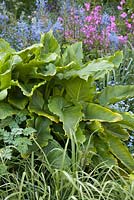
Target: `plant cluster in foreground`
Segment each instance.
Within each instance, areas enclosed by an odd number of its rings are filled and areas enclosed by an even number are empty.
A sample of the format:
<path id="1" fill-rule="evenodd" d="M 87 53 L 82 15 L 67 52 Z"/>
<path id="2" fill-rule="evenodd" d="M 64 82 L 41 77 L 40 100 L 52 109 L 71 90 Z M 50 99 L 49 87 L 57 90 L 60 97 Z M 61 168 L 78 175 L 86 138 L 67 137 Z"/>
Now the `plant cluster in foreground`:
<path id="1" fill-rule="evenodd" d="M 11 48 L 8 43 L 1 39 L 0 42 L 0 54 L 1 58 L 0 67 L 0 135 L 1 144 L 0 149 L 1 162 L 7 160 L 7 167 L 10 159 L 19 152 L 23 158 L 27 157 L 34 151 L 38 154 L 42 147 L 48 161 L 54 168 L 70 169 L 71 161 L 75 162 L 76 157 L 72 156 L 73 151 L 78 151 L 80 160 L 82 167 L 90 164 L 97 165 L 102 161 L 107 162 L 109 166 L 114 165 L 124 166 L 131 173 L 134 169 L 134 161 L 127 147 L 124 142 L 129 139 L 129 132 L 133 130 L 134 126 L 134 115 L 128 112 L 117 110 L 114 104 L 128 98 L 132 98 L 134 95 L 133 91 L 134 85 L 120 85 L 108 86 L 99 91 L 96 85 L 96 81 L 103 79 L 107 75 L 111 73 L 119 67 L 123 57 L 122 52 L 117 51 L 114 55 L 101 58 L 83 63 L 83 58 L 82 43 L 80 42 L 70 45 L 63 51 L 51 32 L 42 35 L 40 44 L 35 44 L 25 49 L 18 52 Z M 86 155 L 86 159 L 83 160 L 83 155 Z"/>

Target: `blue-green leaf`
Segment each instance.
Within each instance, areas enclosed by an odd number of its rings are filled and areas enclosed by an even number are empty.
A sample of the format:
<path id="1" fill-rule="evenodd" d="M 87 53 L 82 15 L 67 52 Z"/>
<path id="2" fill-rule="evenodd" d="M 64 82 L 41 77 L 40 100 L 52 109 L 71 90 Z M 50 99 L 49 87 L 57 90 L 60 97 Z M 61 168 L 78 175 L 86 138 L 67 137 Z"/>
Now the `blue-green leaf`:
<path id="1" fill-rule="evenodd" d="M 109 143 L 110 150 L 124 165 L 131 171 L 133 171 L 134 169 L 134 160 L 127 147 L 125 147 L 127 146 L 123 144 L 119 138 L 109 133 L 107 133 L 107 139 Z"/>
<path id="2" fill-rule="evenodd" d="M 16 86 L 18 86 L 21 90 L 23 94 L 24 95 L 28 97 L 31 97 L 36 89 L 45 84 L 47 82 L 45 81 L 36 81 L 36 79 L 34 83 L 34 79 L 32 82 L 24 83 L 20 83 L 17 79 L 16 81 L 12 80 L 11 83 L 11 85 Z"/>
<path id="3" fill-rule="evenodd" d="M 43 58 L 45 54 L 51 53 L 55 53 L 59 55 L 61 50 L 60 47 L 60 46 L 57 41 L 53 35 L 53 33 L 51 29 L 50 31 L 45 34 L 42 34 L 41 37 L 41 43 L 43 46 L 42 50 L 41 51 L 41 57 Z"/>
<path id="4" fill-rule="evenodd" d="M 120 101 L 134 96 L 134 85 L 117 85 L 113 86 L 108 86 L 101 91 L 98 98 L 99 99 L 99 103 L 102 105 L 106 105 L 113 104 Z"/>
<path id="5" fill-rule="evenodd" d="M 18 110 L 14 109 L 16 108 L 10 107 L 12 106 L 7 103 L 1 102 L 0 103 L 0 119 L 4 119 L 9 116 L 11 116 L 15 114 L 17 114 Z"/>
<path id="6" fill-rule="evenodd" d="M 101 138 L 102 137 L 95 136 L 94 139 L 94 144 L 96 148 L 97 154 L 96 159 L 99 163 L 96 164 L 98 164 L 101 162 L 105 162 L 106 164 L 110 166 L 112 165 L 116 165 L 117 163 L 117 162 L 116 158 L 112 155 L 110 151 L 109 146 L 105 137 Z"/>
<path id="7" fill-rule="evenodd" d="M 28 98 L 22 94 L 21 90 L 17 87 L 11 87 L 13 88 L 9 91 L 8 102 L 15 107 L 19 109 L 23 110 L 28 103 Z"/>
<path id="8" fill-rule="evenodd" d="M 63 65 L 66 65 L 72 62 L 72 61 L 76 63 L 82 64 L 83 55 L 82 44 L 81 42 L 77 42 L 77 43 L 71 45 L 66 48 L 65 52 L 64 52 L 62 57 Z"/>
<path id="9" fill-rule="evenodd" d="M 60 121 L 63 122 L 63 127 L 65 131 L 65 133 L 69 136 L 77 130 L 78 125 L 82 118 L 83 114 L 81 111 L 81 106 L 79 105 L 72 105 L 68 102 L 62 97 L 52 97 L 49 101 L 48 108 L 49 106 L 49 110 L 59 117 Z"/>
<path id="10" fill-rule="evenodd" d="M 123 119 L 121 115 L 115 112 L 113 112 L 109 109 L 101 106 L 97 104 L 92 103 L 88 103 L 85 109 L 84 114 L 85 114 L 84 119 L 85 120 L 95 121 L 96 120 L 102 122 L 117 122 L 122 120 Z"/>
<path id="11" fill-rule="evenodd" d="M 89 101 L 87 102 L 92 102 L 93 98 L 94 98 L 95 90 L 95 86 L 92 78 L 91 78 L 87 81 L 84 80 L 77 77 L 77 78 L 72 79 L 65 81 L 66 97 L 66 98 L 75 102 L 84 102 Z"/>
<path id="12" fill-rule="evenodd" d="M 51 129 L 50 130 L 50 125 L 52 125 L 52 122 L 48 119 L 44 117 L 37 117 L 35 121 L 35 128 L 37 131 L 37 140 L 38 144 L 42 147 L 47 146 L 49 140 L 54 138 L 52 136 L 50 133 Z"/>
<path id="13" fill-rule="evenodd" d="M 7 93 L 7 89 L 0 91 L 0 101 L 4 100 L 7 96 L 8 92 Z"/>
<path id="14" fill-rule="evenodd" d="M 39 116 L 43 116 L 53 121 L 58 122 L 58 118 L 51 113 L 48 108 L 48 106 L 43 98 L 43 94 L 40 91 L 36 90 L 33 95 L 31 99 L 29 104 L 29 108 L 28 108 L 31 113 L 35 113 Z"/>

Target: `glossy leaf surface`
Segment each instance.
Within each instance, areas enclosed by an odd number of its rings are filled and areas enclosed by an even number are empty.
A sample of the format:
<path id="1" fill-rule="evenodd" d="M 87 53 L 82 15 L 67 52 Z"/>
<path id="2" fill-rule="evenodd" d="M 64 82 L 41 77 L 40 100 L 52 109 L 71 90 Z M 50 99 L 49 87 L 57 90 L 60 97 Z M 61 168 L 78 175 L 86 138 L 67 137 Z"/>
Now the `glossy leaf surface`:
<path id="1" fill-rule="evenodd" d="M 85 109 L 84 115 L 85 113 L 84 119 L 87 120 L 94 121 L 96 120 L 102 122 L 117 122 L 122 120 L 122 116 L 119 113 L 113 112 L 110 110 L 97 104 L 91 103 L 89 103 Z"/>
<path id="2" fill-rule="evenodd" d="M 116 85 L 118 86 L 109 86 L 107 87 L 103 90 L 102 91 L 100 94 L 98 100 L 99 98 L 99 103 L 102 105 L 106 105 L 113 104 L 120 101 L 134 96 L 134 86 L 132 85 L 125 86 L 121 85 Z"/>

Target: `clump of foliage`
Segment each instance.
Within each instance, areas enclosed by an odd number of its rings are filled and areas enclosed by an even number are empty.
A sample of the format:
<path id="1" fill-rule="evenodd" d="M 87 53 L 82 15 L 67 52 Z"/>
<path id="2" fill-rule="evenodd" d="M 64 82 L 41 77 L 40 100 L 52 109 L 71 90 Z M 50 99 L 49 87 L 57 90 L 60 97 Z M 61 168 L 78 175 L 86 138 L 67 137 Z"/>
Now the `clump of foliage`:
<path id="1" fill-rule="evenodd" d="M 101 162 L 105 162 L 109 165 L 117 165 L 125 167 L 130 172 L 134 170 L 134 162 L 133 158 L 129 152 L 127 147 L 123 142 L 129 139 L 129 130 L 133 130 L 134 126 L 134 115 L 127 112 L 120 112 L 114 109 L 113 105 L 122 100 L 134 96 L 134 86 L 130 85 L 108 86 L 99 92 L 95 82 L 102 79 L 120 66 L 123 57 L 122 52 L 118 51 L 113 55 L 83 63 L 83 58 L 82 43 L 80 42 L 70 45 L 63 51 L 57 41 L 54 37 L 52 31 L 42 35 L 40 44 L 35 44 L 23 50 L 17 52 L 11 48 L 9 44 L 2 39 L 0 41 L 0 118 L 1 162 L 3 162 L 6 150 L 13 151 L 7 159 L 11 159 L 19 151 L 24 159 L 34 152 L 39 156 L 42 150 L 46 156 L 46 162 L 50 164 L 52 168 L 63 169 L 75 168 L 75 165 L 71 166 L 72 160 L 74 164 L 76 160 L 73 152 L 77 151 L 79 160 L 82 166 L 87 166 L 91 164 L 96 165 Z"/>

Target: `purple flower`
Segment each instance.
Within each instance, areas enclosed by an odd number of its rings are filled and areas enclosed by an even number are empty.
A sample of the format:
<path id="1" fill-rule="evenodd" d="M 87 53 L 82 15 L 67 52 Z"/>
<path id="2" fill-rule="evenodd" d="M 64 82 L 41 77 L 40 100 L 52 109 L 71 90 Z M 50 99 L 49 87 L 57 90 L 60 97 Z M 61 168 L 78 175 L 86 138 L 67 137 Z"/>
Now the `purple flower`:
<path id="1" fill-rule="evenodd" d="M 120 5 L 122 5 L 126 3 L 125 0 L 121 0 L 120 3 Z"/>
<path id="2" fill-rule="evenodd" d="M 64 23 L 64 19 L 62 17 L 58 17 L 58 19 L 57 20 L 62 23 L 63 21 Z"/>
<path id="3" fill-rule="evenodd" d="M 90 9 L 90 3 L 84 3 L 86 10 L 87 11 L 91 10 Z"/>
<path id="4" fill-rule="evenodd" d="M 123 18 L 126 18 L 127 14 L 128 13 L 123 12 L 120 16 Z"/>
<path id="5" fill-rule="evenodd" d="M 119 10 L 123 10 L 124 9 L 120 6 L 117 6 L 118 11 Z"/>
<path id="6" fill-rule="evenodd" d="M 119 35 L 118 37 L 119 41 L 121 44 L 125 44 L 127 42 L 128 38 L 128 36 Z"/>
<path id="7" fill-rule="evenodd" d="M 132 26 L 128 21 L 127 19 L 125 22 L 127 28 L 130 29 L 132 28 Z"/>
<path id="8" fill-rule="evenodd" d="M 134 13 L 132 13 L 131 18 L 132 20 L 134 17 Z"/>

